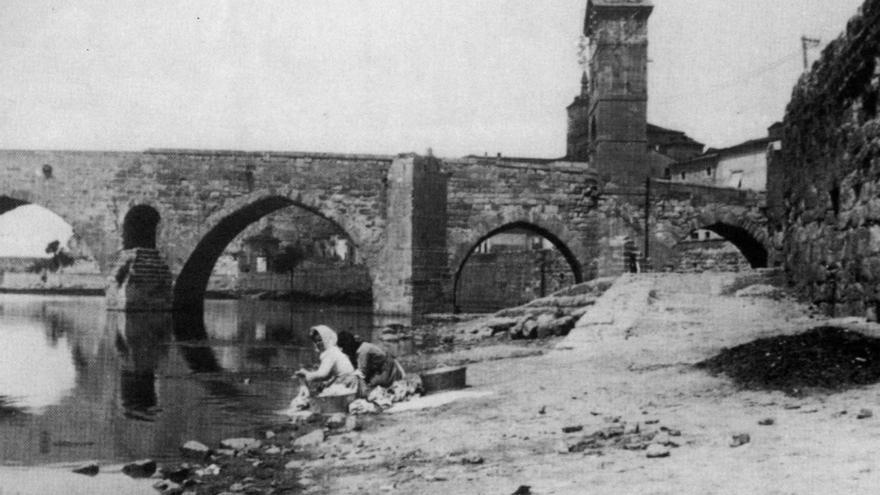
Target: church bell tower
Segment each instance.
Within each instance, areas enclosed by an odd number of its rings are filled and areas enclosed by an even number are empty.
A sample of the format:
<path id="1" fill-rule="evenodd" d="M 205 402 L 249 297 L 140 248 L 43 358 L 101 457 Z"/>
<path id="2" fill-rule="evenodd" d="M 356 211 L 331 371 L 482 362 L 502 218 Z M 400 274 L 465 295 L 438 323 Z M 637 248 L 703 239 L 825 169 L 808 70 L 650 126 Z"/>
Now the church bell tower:
<path id="1" fill-rule="evenodd" d="M 583 33 L 589 40 L 588 66 L 583 78 L 581 93 L 567 109 L 569 118 L 567 150 L 568 159 L 576 161 L 589 161 L 593 167 L 604 179 L 620 185 L 631 186 L 641 184 L 650 173 L 647 145 L 647 25 L 653 6 L 649 0 L 588 0 Z"/>

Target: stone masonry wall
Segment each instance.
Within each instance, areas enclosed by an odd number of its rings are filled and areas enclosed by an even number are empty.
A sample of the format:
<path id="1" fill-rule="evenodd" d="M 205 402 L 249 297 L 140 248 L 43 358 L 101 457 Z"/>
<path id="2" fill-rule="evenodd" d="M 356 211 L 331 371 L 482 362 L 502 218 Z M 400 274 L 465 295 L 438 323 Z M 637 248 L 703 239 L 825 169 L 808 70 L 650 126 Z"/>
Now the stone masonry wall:
<path id="1" fill-rule="evenodd" d="M 880 86 L 880 0 L 867 0 L 857 15 L 850 20 L 844 33 L 824 50 L 821 58 L 796 86 L 786 112 L 781 153 L 771 161 L 769 193 L 775 207 L 770 210 L 781 217 L 773 219 L 784 228 L 784 262 L 791 282 L 802 295 L 822 308 L 827 314 L 877 317 L 880 290 L 880 120 L 878 116 L 878 93 Z"/>

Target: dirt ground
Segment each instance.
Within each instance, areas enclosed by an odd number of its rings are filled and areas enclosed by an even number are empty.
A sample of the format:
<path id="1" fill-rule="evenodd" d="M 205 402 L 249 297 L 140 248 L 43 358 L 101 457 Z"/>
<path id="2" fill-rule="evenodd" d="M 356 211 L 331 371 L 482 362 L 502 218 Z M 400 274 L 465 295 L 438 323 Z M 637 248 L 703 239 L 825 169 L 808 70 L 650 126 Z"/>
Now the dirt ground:
<path id="1" fill-rule="evenodd" d="M 754 296 L 723 295 L 736 278 L 734 274 L 698 275 L 649 274 L 623 277 L 604 297 L 571 334 L 543 355 L 474 363 L 468 366 L 468 383 L 481 395 L 430 408 L 381 415 L 368 422 L 363 431 L 332 436 L 303 465 L 308 493 L 504 494 L 737 493 L 784 494 L 875 493 L 880 485 L 880 463 L 875 456 L 880 440 L 878 417 L 858 418 L 862 409 L 880 410 L 880 386 L 869 386 L 837 393 L 812 392 L 798 398 L 778 392 L 740 390 L 723 376 L 715 377 L 692 366 L 724 349 L 762 337 L 794 333 L 823 324 L 850 325 L 870 335 L 880 335 L 879 326 L 851 320 L 831 322 L 809 315 L 809 309 L 790 300 L 753 291 Z M 565 449 L 597 431 L 634 430 L 661 436 L 669 456 L 649 459 L 645 450 L 628 450 L 613 441 L 595 442 L 583 449 Z M 731 447 L 732 435 L 748 433 L 749 442 Z"/>

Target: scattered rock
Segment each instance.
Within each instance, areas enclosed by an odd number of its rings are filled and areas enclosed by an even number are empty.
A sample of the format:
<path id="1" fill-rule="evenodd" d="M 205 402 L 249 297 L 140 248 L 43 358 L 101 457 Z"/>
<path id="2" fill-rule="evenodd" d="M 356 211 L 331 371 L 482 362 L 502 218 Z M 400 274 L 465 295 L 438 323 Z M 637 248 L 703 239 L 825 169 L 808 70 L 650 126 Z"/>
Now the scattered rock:
<path id="1" fill-rule="evenodd" d="M 750 435 L 746 433 L 742 433 L 733 435 L 729 443 L 730 447 L 735 448 L 746 444 L 750 442 Z"/>
<path id="2" fill-rule="evenodd" d="M 322 418 L 321 414 L 314 411 L 298 411 L 290 414 L 292 423 L 296 425 L 308 424 L 312 423 L 316 423 L 321 422 Z"/>
<path id="3" fill-rule="evenodd" d="M 532 495 L 531 488 L 529 485 L 521 485 L 511 494 L 514 495 Z"/>
<path id="4" fill-rule="evenodd" d="M 221 447 L 238 451 L 248 451 L 256 449 L 262 445 L 261 441 L 254 438 L 231 438 L 223 440 L 220 442 Z"/>
<path id="5" fill-rule="evenodd" d="M 663 431 L 665 432 L 671 437 L 677 437 L 681 436 L 681 431 L 678 429 L 669 428 L 665 426 L 661 426 L 659 431 Z"/>
<path id="6" fill-rule="evenodd" d="M 294 459 L 296 460 L 291 460 L 285 464 L 284 468 L 287 469 L 303 469 L 305 466 L 306 462 L 302 460 L 298 460 Z"/>
<path id="7" fill-rule="evenodd" d="M 153 488 L 159 491 L 161 495 L 179 495 L 183 493 L 183 489 L 181 485 L 178 484 L 166 479 L 157 482 L 153 484 Z"/>
<path id="8" fill-rule="evenodd" d="M 269 430 L 267 430 L 264 434 L 265 438 L 267 439 L 271 439 L 275 437 L 276 435 L 273 431 Z"/>
<path id="9" fill-rule="evenodd" d="M 181 483 L 191 475 L 192 471 L 188 464 L 184 464 L 177 466 L 163 466 L 160 470 L 160 474 L 163 479 L 167 479 L 175 483 Z"/>
<path id="10" fill-rule="evenodd" d="M 199 476 L 215 476 L 219 474 L 221 470 L 220 466 L 215 464 L 211 464 L 204 468 L 195 470 L 195 474 Z"/>
<path id="11" fill-rule="evenodd" d="M 571 433 L 580 431 L 584 430 L 582 425 L 573 425 L 571 426 L 566 426 L 562 428 L 562 432 L 565 433 Z"/>
<path id="12" fill-rule="evenodd" d="M 99 472 L 99 467 L 97 463 L 90 463 L 72 470 L 74 473 L 86 475 L 91 476 L 96 476 Z"/>
<path id="13" fill-rule="evenodd" d="M 331 429 L 338 429 L 344 427 L 346 423 L 346 414 L 342 413 L 334 413 L 326 417 L 324 424 L 325 426 Z"/>
<path id="14" fill-rule="evenodd" d="M 181 452 L 184 457 L 199 458 L 206 458 L 211 453 L 211 449 L 205 445 L 197 441 L 192 440 L 187 442 L 180 448 Z"/>
<path id="15" fill-rule="evenodd" d="M 125 474 L 133 478 L 143 478 L 152 476 L 156 471 L 157 466 L 156 462 L 150 459 L 145 459 L 133 462 L 123 466 L 122 471 Z"/>
<path id="16" fill-rule="evenodd" d="M 281 454 L 282 450 L 277 446 L 272 446 L 267 449 L 263 452 L 267 455 L 277 455 Z"/>
<path id="17" fill-rule="evenodd" d="M 357 415 L 348 415 L 345 420 L 344 429 L 347 431 L 360 431 L 364 428 L 362 422 Z"/>
<path id="18" fill-rule="evenodd" d="M 469 454 L 462 457 L 462 464 L 469 464 L 476 465 L 484 463 L 484 458 L 477 454 Z"/>
<path id="19" fill-rule="evenodd" d="M 651 458 L 655 458 L 668 457 L 670 454 L 670 450 L 667 446 L 656 443 L 653 443 L 647 447 L 646 452 L 646 457 Z"/>
<path id="20" fill-rule="evenodd" d="M 758 421 L 758 424 L 763 426 L 767 426 L 774 425 L 775 423 L 775 419 L 773 418 L 765 418 Z"/>
<path id="21" fill-rule="evenodd" d="M 861 409 L 857 415 L 857 419 L 865 419 L 870 418 L 874 415 L 873 414 L 872 410 L 868 409 Z"/>
<path id="22" fill-rule="evenodd" d="M 325 433 L 323 430 L 319 429 L 298 438 L 293 441 L 293 445 L 295 448 L 304 449 L 312 448 L 321 445 L 325 439 Z"/>
<path id="23" fill-rule="evenodd" d="M 541 406 L 541 407 L 537 413 L 542 415 L 546 413 L 546 406 Z"/>

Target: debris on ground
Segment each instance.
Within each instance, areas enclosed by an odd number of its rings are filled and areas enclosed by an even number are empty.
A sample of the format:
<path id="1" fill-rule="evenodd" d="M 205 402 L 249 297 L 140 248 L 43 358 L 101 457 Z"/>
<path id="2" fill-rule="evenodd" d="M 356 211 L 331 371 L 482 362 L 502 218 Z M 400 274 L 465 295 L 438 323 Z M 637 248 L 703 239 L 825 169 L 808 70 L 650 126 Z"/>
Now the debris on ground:
<path id="1" fill-rule="evenodd" d="M 741 446 L 746 444 L 750 442 L 750 435 L 747 433 L 741 433 L 737 434 L 734 434 L 729 442 L 729 446 L 733 448 Z"/>
<path id="2" fill-rule="evenodd" d="M 570 453 L 577 453 L 589 451 L 597 452 L 609 448 L 617 448 L 627 450 L 646 450 L 653 445 L 658 445 L 652 451 L 652 457 L 660 453 L 657 447 L 678 447 L 679 443 L 672 441 L 670 437 L 680 435 L 680 431 L 661 427 L 655 429 L 651 428 L 640 427 L 638 423 L 615 422 L 614 424 L 597 430 L 589 434 L 574 438 L 565 439 L 557 446 L 556 451 L 561 454 Z M 672 435 L 669 431 L 673 431 L 678 435 Z"/>
<path id="3" fill-rule="evenodd" d="M 855 386 L 872 384 L 880 381 L 880 339 L 837 327 L 823 326 L 799 334 L 757 339 L 751 342 L 725 350 L 711 358 L 698 363 L 696 367 L 718 374 L 722 372 L 740 386 L 750 389 L 779 390 L 792 395 L 801 395 L 805 388 L 817 388 L 838 391 Z"/>

